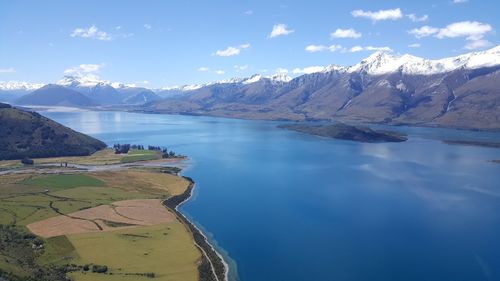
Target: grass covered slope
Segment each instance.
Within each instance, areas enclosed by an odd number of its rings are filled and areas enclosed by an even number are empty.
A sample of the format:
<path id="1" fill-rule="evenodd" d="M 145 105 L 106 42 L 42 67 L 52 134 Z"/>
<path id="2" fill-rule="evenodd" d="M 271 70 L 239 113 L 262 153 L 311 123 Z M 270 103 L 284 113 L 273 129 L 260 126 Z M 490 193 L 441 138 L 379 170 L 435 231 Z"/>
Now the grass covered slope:
<path id="1" fill-rule="evenodd" d="M 20 110 L 5 104 L 0 104 L 0 160 L 19 159 L 26 157 L 35 158 L 46 157 L 69 156 L 80 156 L 89 155 L 98 150 L 105 148 L 106 144 L 96 139 L 68 128 L 37 113 Z"/>

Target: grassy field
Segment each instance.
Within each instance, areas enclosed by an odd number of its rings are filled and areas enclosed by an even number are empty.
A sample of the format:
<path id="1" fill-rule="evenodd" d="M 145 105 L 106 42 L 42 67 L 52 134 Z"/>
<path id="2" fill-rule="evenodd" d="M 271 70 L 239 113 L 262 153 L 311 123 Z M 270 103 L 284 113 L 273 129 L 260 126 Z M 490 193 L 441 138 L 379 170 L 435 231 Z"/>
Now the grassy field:
<path id="1" fill-rule="evenodd" d="M 30 178 L 20 183 L 24 184 L 51 188 L 50 192 L 54 189 L 63 189 L 84 186 L 88 186 L 101 187 L 105 185 L 104 182 L 93 177 L 81 174 L 61 174 L 59 175 L 51 175 L 43 177 Z"/>
<path id="2" fill-rule="evenodd" d="M 106 232 L 82 233 L 43 239 L 43 249 L 32 250 L 36 266 L 19 263 L 20 257 L 16 257 L 16 251 L 12 250 L 6 254 L 0 246 L 0 269 L 17 275 L 30 274 L 30 268 L 54 266 L 95 264 L 106 265 L 109 269 L 108 274 L 87 272 L 79 270 L 70 274 L 76 280 L 139 280 L 148 277 L 136 274 L 154 273 L 157 280 L 198 280 L 197 263 L 201 256 L 199 251 L 194 245 L 192 236 L 181 223 L 176 220 L 174 222 L 152 226 L 143 226 Z M 20 233 L 21 241 L 28 231 L 26 225 L 52 217 L 58 216 L 101 205 L 109 205 L 113 202 L 132 199 L 152 199 L 165 198 L 183 193 L 189 184 L 185 179 L 155 170 L 137 169 L 118 171 L 96 172 L 85 174 L 58 174 L 54 175 L 26 174 L 12 174 L 0 176 L 0 225 L 10 225 Z"/>
<path id="3" fill-rule="evenodd" d="M 161 153 L 162 152 L 150 150 L 131 150 L 127 155 L 122 158 L 121 159 L 121 163 L 129 163 L 141 161 L 145 161 L 161 159 L 162 156 Z"/>
<path id="4" fill-rule="evenodd" d="M 175 280 L 196 281 L 198 277 L 197 268 L 193 266 L 199 258 L 199 253 L 192 241 L 190 235 L 182 224 L 177 221 L 173 223 L 111 232 L 69 235 L 67 239 L 74 245 L 82 263 L 92 263 L 107 266 L 112 275 L 92 273 L 77 272 L 70 275 L 77 281 L 81 281 L 135 280 L 147 280 L 152 278 L 145 277 L 146 273 L 154 273 L 155 280 Z"/>
<path id="5" fill-rule="evenodd" d="M 161 152 L 157 151 L 131 149 L 127 154 L 115 154 L 114 149 L 107 148 L 109 149 L 100 150 L 89 156 L 75 157 L 42 158 L 34 159 L 35 164 L 59 163 L 64 162 L 75 164 L 88 165 L 106 165 L 124 163 L 130 163 L 140 161 L 162 159 Z M 2 166 L 2 162 L 5 162 L 5 166 L 17 164 L 17 163 L 6 161 L 0 161 L 0 169 Z"/>

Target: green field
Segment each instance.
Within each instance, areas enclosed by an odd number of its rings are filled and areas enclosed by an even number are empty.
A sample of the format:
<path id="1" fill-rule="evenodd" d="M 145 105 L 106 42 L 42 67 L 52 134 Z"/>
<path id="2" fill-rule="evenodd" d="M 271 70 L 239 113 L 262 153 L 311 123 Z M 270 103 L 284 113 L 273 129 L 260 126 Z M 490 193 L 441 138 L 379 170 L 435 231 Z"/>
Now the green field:
<path id="1" fill-rule="evenodd" d="M 61 280 L 61 268 L 67 268 L 68 263 L 79 266 L 75 272 L 68 273 L 76 280 L 138 280 L 151 278 L 140 274 L 153 273 L 156 280 L 197 280 L 198 276 L 197 263 L 200 258 L 200 252 L 194 245 L 191 233 L 179 221 L 153 226 L 143 226 L 130 229 L 106 232 L 83 233 L 44 239 L 34 238 L 44 242 L 42 249 L 32 248 L 26 225 L 52 217 L 72 213 L 76 211 L 122 200 L 164 198 L 182 193 L 188 187 L 188 182 L 183 178 L 153 170 L 138 169 L 130 170 L 81 174 L 58 174 L 50 175 L 28 174 L 9 174 L 0 177 L 0 225 L 11 225 L 6 235 L 13 231 L 18 233 L 19 243 L 9 243 L 7 248 L 0 247 L 0 281 L 2 272 L 11 272 L 18 276 L 32 276 L 37 272 L 48 277 L 38 277 L 38 280 Z M 106 265 L 109 269 L 107 274 L 81 270 L 84 264 L 93 264 Z M 32 260 L 32 263 L 21 262 L 25 259 Z"/>
<path id="2" fill-rule="evenodd" d="M 129 163 L 141 161 L 147 161 L 152 160 L 161 159 L 161 154 L 159 151 L 147 150 L 132 150 L 127 154 L 128 155 L 121 158 L 121 163 Z"/>
<path id="3" fill-rule="evenodd" d="M 79 174 L 61 174 L 57 175 L 51 175 L 43 177 L 30 178 L 22 182 L 23 184 L 30 185 L 45 187 L 53 189 L 63 189 L 84 186 L 92 186 L 101 187 L 106 184 L 102 181 L 97 179 L 90 176 Z"/>

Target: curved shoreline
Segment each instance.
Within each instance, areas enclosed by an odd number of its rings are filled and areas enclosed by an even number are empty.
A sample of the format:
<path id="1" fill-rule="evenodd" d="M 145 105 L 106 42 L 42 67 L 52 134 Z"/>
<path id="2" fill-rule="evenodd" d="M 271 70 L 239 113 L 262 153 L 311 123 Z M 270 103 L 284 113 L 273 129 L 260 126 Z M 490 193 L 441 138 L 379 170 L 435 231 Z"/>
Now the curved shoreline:
<path id="1" fill-rule="evenodd" d="M 208 242 L 208 239 L 204 233 L 184 216 L 177 208 L 189 200 L 193 195 L 193 191 L 196 183 L 189 177 L 183 176 L 189 183 L 188 187 L 182 194 L 171 197 L 163 201 L 162 204 L 174 212 L 179 220 L 187 226 L 192 233 L 195 244 L 200 250 L 202 253 L 202 260 L 198 267 L 200 277 L 200 281 L 228 281 L 229 266 L 220 253 L 216 251 L 214 247 Z"/>

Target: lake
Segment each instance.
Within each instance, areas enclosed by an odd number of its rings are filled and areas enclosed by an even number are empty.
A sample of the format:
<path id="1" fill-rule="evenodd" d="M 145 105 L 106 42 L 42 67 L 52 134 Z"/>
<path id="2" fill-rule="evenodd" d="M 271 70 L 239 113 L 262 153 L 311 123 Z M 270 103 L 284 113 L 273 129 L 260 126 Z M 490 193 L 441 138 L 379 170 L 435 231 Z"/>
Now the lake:
<path id="1" fill-rule="evenodd" d="M 42 114 L 74 129 L 97 137 L 108 144 L 121 143 L 161 145 L 190 157 L 188 169 L 183 173 L 196 181 L 195 196 L 180 209 L 207 232 L 211 239 L 234 261 L 233 278 L 245 281 L 381 280 L 386 281 L 500 280 L 500 165 L 488 161 L 500 158 L 500 149 L 443 144 L 439 139 L 454 138 L 500 141 L 500 133 L 464 131 L 444 129 L 399 127 L 394 129 L 409 133 L 409 141 L 402 143 L 368 144 L 322 138 L 276 128 L 277 122 L 252 121 L 206 117 L 140 114 L 120 112 L 41 112 Z"/>

